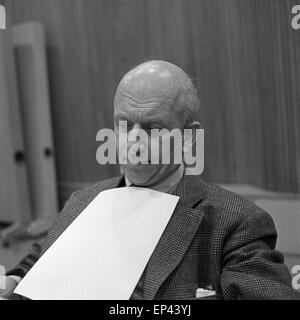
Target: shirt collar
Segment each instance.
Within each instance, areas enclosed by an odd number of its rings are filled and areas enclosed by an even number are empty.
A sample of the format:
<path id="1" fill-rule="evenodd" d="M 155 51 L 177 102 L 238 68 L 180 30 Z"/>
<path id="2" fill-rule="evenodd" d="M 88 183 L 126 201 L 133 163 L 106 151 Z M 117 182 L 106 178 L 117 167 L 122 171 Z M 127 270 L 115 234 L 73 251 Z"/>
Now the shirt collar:
<path id="1" fill-rule="evenodd" d="M 181 179 L 184 173 L 184 165 L 182 164 L 177 170 L 163 180 L 156 184 L 148 188 L 165 193 L 169 193 L 173 192 L 174 189 Z M 134 184 L 132 184 L 125 175 L 125 182 L 127 187 L 129 187 Z"/>

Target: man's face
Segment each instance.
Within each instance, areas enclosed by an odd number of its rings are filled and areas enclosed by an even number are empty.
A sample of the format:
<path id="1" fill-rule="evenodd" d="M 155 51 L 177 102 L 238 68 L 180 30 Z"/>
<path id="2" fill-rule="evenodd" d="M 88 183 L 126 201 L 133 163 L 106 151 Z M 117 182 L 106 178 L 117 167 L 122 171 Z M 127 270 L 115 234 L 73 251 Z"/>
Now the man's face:
<path id="1" fill-rule="evenodd" d="M 128 154 L 128 163 L 121 166 L 128 179 L 134 184 L 142 186 L 150 186 L 160 181 L 178 168 L 179 164 L 172 164 L 174 152 L 174 147 L 172 142 L 170 148 L 170 164 L 161 164 L 161 139 L 156 141 L 151 138 L 151 129 L 166 129 L 170 131 L 176 128 L 183 129 L 182 118 L 175 112 L 175 108 L 171 105 L 175 102 L 171 97 L 154 97 L 146 100 L 126 94 L 121 96 L 115 104 L 114 117 L 114 123 L 117 142 L 117 146 L 119 158 L 125 153 Z M 147 150 L 147 158 L 144 164 L 130 164 L 131 155 L 129 151 L 133 152 L 141 156 Z M 158 145 L 160 164 L 151 164 L 151 143 Z M 120 137 L 126 133 L 127 135 L 127 144 L 123 143 L 119 146 Z M 137 135 L 141 137 L 140 132 L 142 129 L 146 133 L 143 138 L 139 138 L 135 139 Z M 125 121 L 127 125 L 127 132 L 125 132 L 126 127 L 124 125 Z"/>

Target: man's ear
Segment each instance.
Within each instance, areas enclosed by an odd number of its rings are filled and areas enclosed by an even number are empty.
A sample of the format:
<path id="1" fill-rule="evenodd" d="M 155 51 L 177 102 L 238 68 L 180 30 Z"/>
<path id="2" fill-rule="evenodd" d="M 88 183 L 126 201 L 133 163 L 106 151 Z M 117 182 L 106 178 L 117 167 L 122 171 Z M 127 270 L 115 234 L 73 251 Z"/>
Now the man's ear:
<path id="1" fill-rule="evenodd" d="M 187 152 L 191 149 L 192 149 L 195 144 L 196 140 L 196 131 L 197 129 L 201 129 L 201 123 L 198 121 L 194 121 L 187 124 L 184 129 L 190 129 L 188 130 L 184 130 L 184 131 L 183 152 Z"/>

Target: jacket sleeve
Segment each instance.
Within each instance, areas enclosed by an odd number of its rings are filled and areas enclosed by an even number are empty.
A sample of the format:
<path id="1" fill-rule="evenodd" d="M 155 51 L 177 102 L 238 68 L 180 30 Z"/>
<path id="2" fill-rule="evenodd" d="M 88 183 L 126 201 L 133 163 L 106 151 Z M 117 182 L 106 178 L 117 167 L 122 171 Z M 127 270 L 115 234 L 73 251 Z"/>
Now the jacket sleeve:
<path id="1" fill-rule="evenodd" d="M 300 293 L 292 288 L 290 272 L 284 263 L 284 258 L 282 254 L 275 249 L 277 234 L 273 221 L 269 214 L 262 210 L 258 210 L 252 214 L 248 215 L 226 242 L 223 252 L 222 261 L 221 285 L 223 293 L 225 299 L 300 299 Z"/>
<path id="2" fill-rule="evenodd" d="M 40 256 L 42 245 L 43 244 L 36 242 L 38 243 L 34 243 L 25 257 L 21 259 L 21 260 L 18 265 L 14 268 L 8 271 L 6 274 L 7 275 L 19 276 L 19 277 L 23 278 L 26 274 L 38 260 Z"/>
<path id="3" fill-rule="evenodd" d="M 38 260 L 42 254 L 45 240 L 44 241 L 42 240 L 41 242 L 37 242 L 33 244 L 31 248 L 29 250 L 26 256 L 22 258 L 18 265 L 12 269 L 7 272 L 6 275 L 11 275 L 18 276 L 22 278 L 26 275 L 26 274 L 33 266 Z M 63 214 L 66 209 L 67 208 L 68 208 L 70 204 L 73 200 L 78 192 L 79 191 L 75 191 L 70 197 L 66 203 L 63 209 L 60 213 L 54 224 L 55 225 L 59 219 L 59 216 Z M 53 228 L 52 226 L 50 230 Z"/>

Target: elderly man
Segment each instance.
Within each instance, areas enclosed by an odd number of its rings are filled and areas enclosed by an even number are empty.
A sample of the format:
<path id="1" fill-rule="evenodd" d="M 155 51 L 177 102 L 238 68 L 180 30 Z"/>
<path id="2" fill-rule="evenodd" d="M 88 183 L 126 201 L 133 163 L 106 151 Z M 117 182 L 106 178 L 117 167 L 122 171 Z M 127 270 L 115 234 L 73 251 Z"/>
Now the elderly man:
<path id="1" fill-rule="evenodd" d="M 216 294 L 209 295 L 204 299 L 300 299 L 300 295 L 291 286 L 291 279 L 288 269 L 283 263 L 283 255 L 275 250 L 276 238 L 276 231 L 270 215 L 258 207 L 234 194 L 215 185 L 204 182 L 197 176 L 185 175 L 185 166 L 170 160 L 170 164 L 153 164 L 149 163 L 135 164 L 130 163 L 122 165 L 123 176 L 100 182 L 74 194 L 67 203 L 49 232 L 42 246 L 37 244 L 32 247 L 30 252 L 15 269 L 10 271 L 7 276 L 7 289 L 1 295 L 9 298 L 18 282 L 30 269 L 39 258 L 101 191 L 109 189 L 133 185 L 145 187 L 179 196 L 180 200 L 145 269 L 130 299 L 196 299 L 196 289 L 200 288 Z M 201 124 L 197 121 L 199 104 L 196 91 L 187 75 L 178 67 L 165 61 L 149 61 L 135 68 L 125 75 L 117 90 L 114 107 L 115 131 L 118 139 L 120 121 L 126 121 L 129 135 L 133 129 L 142 129 L 149 133 L 152 128 L 164 129 L 199 129 Z M 171 159 L 174 159 L 174 149 L 171 148 Z"/>

